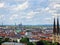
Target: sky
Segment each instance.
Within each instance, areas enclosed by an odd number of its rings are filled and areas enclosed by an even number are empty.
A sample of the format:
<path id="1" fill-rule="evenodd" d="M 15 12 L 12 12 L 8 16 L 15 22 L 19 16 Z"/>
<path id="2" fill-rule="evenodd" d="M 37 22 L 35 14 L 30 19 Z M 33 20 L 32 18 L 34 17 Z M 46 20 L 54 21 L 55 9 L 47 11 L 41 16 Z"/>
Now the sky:
<path id="1" fill-rule="evenodd" d="M 22 23 L 24 25 L 40 25 L 49 24 L 53 24 L 53 20 L 55 16 L 56 19 L 58 15 L 59 19 L 60 19 L 60 0 L 0 0 L 0 26 L 2 23 L 2 21 L 4 25 L 15 25 L 15 23 L 18 24 Z"/>

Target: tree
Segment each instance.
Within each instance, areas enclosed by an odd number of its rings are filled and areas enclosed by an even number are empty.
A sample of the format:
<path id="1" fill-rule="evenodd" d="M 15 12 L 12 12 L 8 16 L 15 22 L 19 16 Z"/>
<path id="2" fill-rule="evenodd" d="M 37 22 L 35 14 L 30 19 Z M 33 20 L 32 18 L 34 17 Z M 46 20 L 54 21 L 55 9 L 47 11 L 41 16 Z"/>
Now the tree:
<path id="1" fill-rule="evenodd" d="M 20 42 L 25 43 L 29 42 L 29 38 L 25 37 L 26 38 L 22 38 L 20 41 Z"/>
<path id="2" fill-rule="evenodd" d="M 42 41 L 39 41 L 35 44 L 38 45 L 52 45 L 48 42 L 50 41 L 40 40 Z"/>
<path id="3" fill-rule="evenodd" d="M 9 38 L 5 38 L 4 40 L 5 42 L 9 42 L 11 40 Z"/>
<path id="4" fill-rule="evenodd" d="M 36 45 L 36 42 L 33 42 L 33 45 Z"/>
<path id="5" fill-rule="evenodd" d="M 54 45 L 58 45 L 58 43 L 56 42 L 54 43 L 52 44 Z"/>
<path id="6" fill-rule="evenodd" d="M 0 45 L 4 42 L 3 38 L 0 38 Z"/>
<path id="7" fill-rule="evenodd" d="M 44 42 L 43 40 L 44 45 L 50 45 L 50 43 L 49 42 L 44 40 Z"/>
<path id="8" fill-rule="evenodd" d="M 44 44 L 42 40 L 37 42 L 36 41 L 36 45 L 44 45 Z"/>
<path id="9" fill-rule="evenodd" d="M 28 42 L 27 45 L 33 45 L 33 43 L 32 42 Z"/>

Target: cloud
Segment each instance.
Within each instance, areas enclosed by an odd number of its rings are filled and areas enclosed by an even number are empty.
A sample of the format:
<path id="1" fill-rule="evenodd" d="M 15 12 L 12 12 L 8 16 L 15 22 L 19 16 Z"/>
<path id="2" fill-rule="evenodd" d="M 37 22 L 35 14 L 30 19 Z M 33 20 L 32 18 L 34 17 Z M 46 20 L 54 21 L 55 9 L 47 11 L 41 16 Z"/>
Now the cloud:
<path id="1" fill-rule="evenodd" d="M 52 18 L 45 18 L 45 22 L 46 20 L 49 24 L 52 20 Z"/>
<path id="2" fill-rule="evenodd" d="M 29 7 L 28 2 L 27 0 L 26 2 L 25 2 L 22 4 L 20 4 L 12 8 L 12 10 L 24 10 L 28 8 Z"/>
<path id="3" fill-rule="evenodd" d="M 32 2 L 31 0 L 4 0 L 4 1 L 2 0 L 2 2 L 4 2 L 4 3 L 0 3 L 0 8 L 2 8 L 0 13 L 2 14 L 4 13 L 7 22 L 9 22 L 10 21 L 11 24 L 11 21 L 14 23 L 15 20 L 17 20 L 17 24 L 20 20 L 23 21 L 23 23 L 26 23 L 27 24 L 27 23 L 34 23 L 32 22 L 33 19 L 35 21 L 35 23 L 41 23 L 42 22 L 42 23 L 46 23 L 52 20 L 50 17 L 57 17 L 57 15 L 60 15 L 60 3 L 59 3 L 60 1 L 59 0 L 49 0 L 47 1 L 47 0 L 33 0 Z M 6 17 L 9 17 L 9 19 L 7 18 Z M 41 21 L 38 20 L 42 19 Z M 5 8 L 3 8 L 5 6 Z M 1 17 L 3 17 L 2 15 Z M 31 22 L 29 22 L 30 20 Z M 39 2 L 39 1 L 41 1 Z M 8 15 L 6 16 L 6 15 Z M 27 21 L 27 20 L 29 20 Z M 48 21 L 46 22 L 46 21 Z M 26 22 L 28 22 L 26 23 Z M 48 2 L 49 1 L 49 2 Z M 24 14 L 23 13 L 24 13 Z M 50 16 L 50 17 L 49 17 Z M 49 18 L 48 18 L 49 17 Z M 45 21 L 44 21 L 45 20 Z"/>
<path id="4" fill-rule="evenodd" d="M 54 18 L 60 17 L 60 14 L 56 14 L 52 15 L 53 19 Z"/>
<path id="5" fill-rule="evenodd" d="M 59 0 L 54 0 L 54 1 L 52 0 L 49 1 L 50 2 L 49 5 L 45 9 L 45 11 L 52 15 L 53 19 L 54 17 L 60 16 L 60 3 L 59 3 L 60 1 Z M 51 2 L 50 1 L 51 1 Z"/>
<path id="6" fill-rule="evenodd" d="M 49 2 L 58 3 L 60 3 L 60 0 L 49 0 Z"/>
<path id="7" fill-rule="evenodd" d="M 14 20 L 18 18 L 18 15 L 17 14 L 13 14 L 10 18 L 10 20 Z"/>
<path id="8" fill-rule="evenodd" d="M 0 19 L 1 21 L 5 20 L 5 15 L 0 15 Z"/>
<path id="9" fill-rule="evenodd" d="M 33 18 L 37 12 L 31 11 L 27 14 L 26 18 L 29 19 Z"/>
<path id="10" fill-rule="evenodd" d="M 55 17 L 60 16 L 60 4 L 54 4 L 53 7 L 55 7 L 51 9 L 52 16 L 53 14 Z"/>
<path id="11" fill-rule="evenodd" d="M 3 18 L 4 16 L 5 15 L 0 15 L 0 18 Z"/>
<path id="12" fill-rule="evenodd" d="M 57 9 L 55 8 L 60 8 L 60 3 L 51 2 L 49 5 L 50 8 L 53 9 L 51 8 Z"/>
<path id="13" fill-rule="evenodd" d="M 4 7 L 4 3 L 0 3 L 0 8 L 3 8 Z"/>
<path id="14" fill-rule="evenodd" d="M 25 1 L 27 0 L 14 0 L 17 1 L 21 1 L 19 2 Z"/>
<path id="15" fill-rule="evenodd" d="M 46 6 L 45 11 L 48 11 L 49 9 L 49 7 L 47 7 Z"/>
<path id="16" fill-rule="evenodd" d="M 45 18 L 45 20 L 51 20 L 51 18 Z"/>
<path id="17" fill-rule="evenodd" d="M 54 8 L 60 8 L 60 4 L 56 4 L 55 3 Z"/>

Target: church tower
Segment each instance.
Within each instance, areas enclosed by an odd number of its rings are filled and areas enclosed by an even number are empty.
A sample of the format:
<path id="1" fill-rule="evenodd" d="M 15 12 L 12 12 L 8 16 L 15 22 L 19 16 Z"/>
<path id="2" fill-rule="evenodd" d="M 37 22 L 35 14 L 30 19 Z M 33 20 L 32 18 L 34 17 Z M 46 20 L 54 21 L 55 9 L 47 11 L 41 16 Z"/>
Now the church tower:
<path id="1" fill-rule="evenodd" d="M 59 31 L 60 33 L 59 28 L 59 19 L 57 17 L 57 35 L 59 35 L 60 34 Z"/>
<path id="2" fill-rule="evenodd" d="M 53 42 L 57 41 L 56 40 L 56 28 L 55 17 L 54 19 L 53 30 Z"/>
<path id="3" fill-rule="evenodd" d="M 57 35 L 58 39 L 57 37 L 59 43 L 60 38 L 59 40 L 60 36 L 60 32 L 59 27 L 59 18 L 57 18 Z"/>
<path id="4" fill-rule="evenodd" d="M 53 42 L 59 42 L 59 37 L 60 39 L 59 35 L 60 36 L 59 24 L 59 19 L 57 17 L 57 26 L 55 23 L 55 19 L 54 17 L 54 21 L 53 30 Z"/>

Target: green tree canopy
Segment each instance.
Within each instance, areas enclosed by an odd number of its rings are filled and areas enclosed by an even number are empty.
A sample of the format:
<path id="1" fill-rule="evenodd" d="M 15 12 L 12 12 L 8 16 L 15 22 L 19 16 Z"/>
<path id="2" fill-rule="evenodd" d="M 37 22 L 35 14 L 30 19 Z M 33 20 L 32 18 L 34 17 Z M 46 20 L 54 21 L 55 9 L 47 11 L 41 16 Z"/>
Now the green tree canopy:
<path id="1" fill-rule="evenodd" d="M 35 45 L 31 42 L 28 42 L 27 45 Z"/>
<path id="2" fill-rule="evenodd" d="M 11 40 L 9 38 L 5 38 L 4 40 L 5 42 L 9 42 Z"/>
<path id="3" fill-rule="evenodd" d="M 29 42 L 29 38 L 25 37 L 21 39 L 20 42 L 25 43 Z"/>

